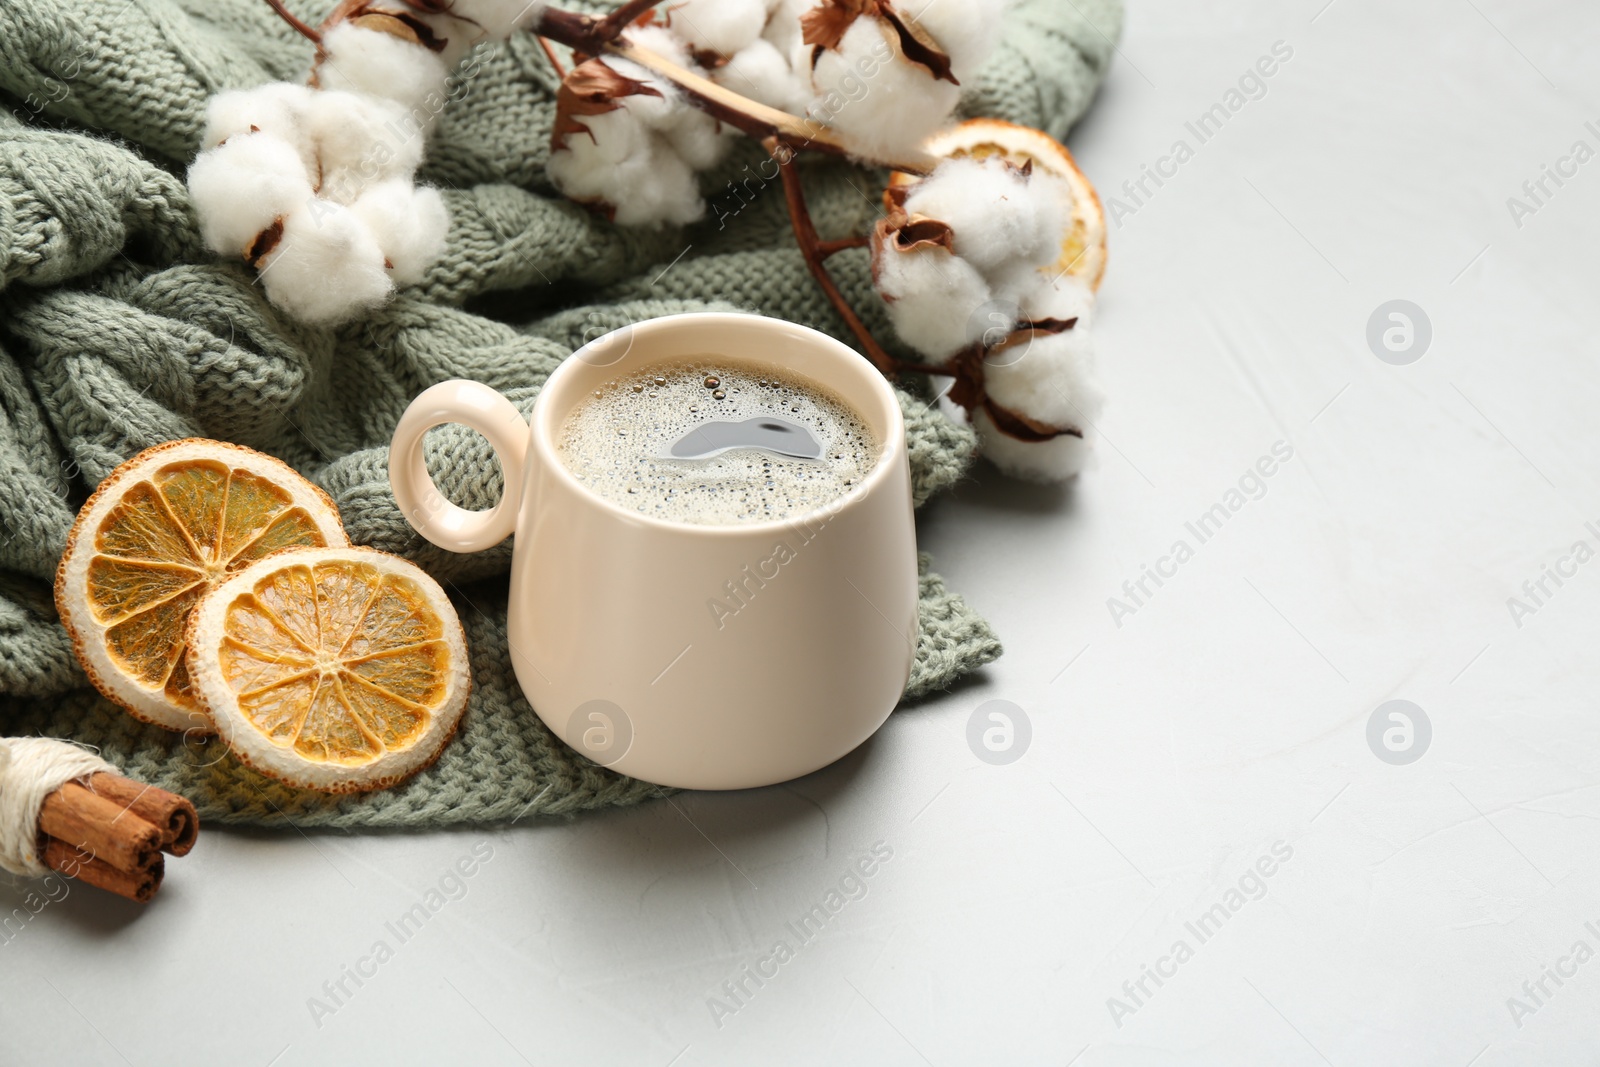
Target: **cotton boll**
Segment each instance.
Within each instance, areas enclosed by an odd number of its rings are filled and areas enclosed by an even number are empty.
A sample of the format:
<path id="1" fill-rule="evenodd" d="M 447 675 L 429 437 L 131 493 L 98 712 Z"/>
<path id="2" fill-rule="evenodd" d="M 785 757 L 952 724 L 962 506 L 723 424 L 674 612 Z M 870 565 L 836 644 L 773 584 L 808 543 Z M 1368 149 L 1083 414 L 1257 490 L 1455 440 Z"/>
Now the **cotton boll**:
<path id="1" fill-rule="evenodd" d="M 769 0 L 769 19 L 763 34 L 764 38 L 775 46 L 782 55 L 789 57 L 791 63 L 798 67 L 794 57 L 802 45 L 803 32 L 800 19 L 803 14 L 817 6 L 819 0 Z M 805 46 L 804 57 L 804 69 L 809 69 L 809 46 Z"/>
<path id="2" fill-rule="evenodd" d="M 304 138 L 306 113 L 313 105 L 317 92 L 308 86 L 281 82 L 272 82 L 246 89 L 220 92 L 208 101 L 201 143 L 214 147 L 233 135 L 249 133 L 253 129 L 270 134 L 299 148 Z"/>
<path id="3" fill-rule="evenodd" d="M 584 182 L 583 174 L 592 168 L 618 164 L 648 151 L 651 134 L 633 110 L 623 107 L 605 113 L 579 116 L 576 121 L 584 125 L 590 133 L 572 132 L 565 137 L 565 147 L 552 153 L 549 163 L 550 173 L 565 192 L 572 193 L 564 183 L 568 180 Z"/>
<path id="4" fill-rule="evenodd" d="M 731 127 L 723 126 L 708 114 L 685 103 L 661 132 L 674 151 L 692 171 L 707 170 L 723 158 L 736 131 Z"/>
<path id="5" fill-rule="evenodd" d="M 429 187 L 414 187 L 408 179 L 392 178 L 369 187 L 351 206 L 351 211 L 373 235 L 390 267 L 391 276 L 397 284 L 408 285 L 420 282 L 424 273 L 442 255 L 448 224 L 448 213 L 437 190 Z"/>
<path id="6" fill-rule="evenodd" d="M 623 98 L 620 103 L 627 109 L 640 116 L 641 121 L 668 144 L 671 152 L 681 157 L 691 170 L 704 170 L 714 165 L 722 159 L 736 130 L 723 125 L 709 114 L 696 107 L 676 88 L 664 82 L 653 80 L 649 83 L 663 93 L 661 99 L 642 94 Z"/>
<path id="7" fill-rule="evenodd" d="M 925 247 L 907 251 L 881 247 L 874 250 L 874 284 L 886 302 L 890 320 L 901 340 L 935 364 L 941 363 L 972 343 L 987 324 L 981 311 L 992 298 L 987 284 L 975 267 L 940 247 Z"/>
<path id="8" fill-rule="evenodd" d="M 626 106 L 607 113 L 580 117 L 594 133 L 594 139 L 577 132 L 567 136 L 565 148 L 552 153 L 546 171 L 562 193 L 582 202 L 602 202 L 612 208 L 614 221 L 626 225 L 695 222 L 705 211 L 693 170 L 674 150 L 664 136 L 649 129 Z"/>
<path id="9" fill-rule="evenodd" d="M 697 50 L 709 51 L 728 58 L 760 37 L 767 20 L 766 0 L 677 0 L 665 9 L 671 30 Z"/>
<path id="10" fill-rule="evenodd" d="M 648 93 L 639 93 L 619 98 L 615 101 L 651 130 L 667 130 L 676 124 L 679 111 L 686 106 L 681 93 L 671 82 L 658 78 L 646 68 L 629 60 L 609 56 L 604 59 L 605 64 L 624 77 L 642 83 L 655 91 L 655 95 Z"/>
<path id="11" fill-rule="evenodd" d="M 692 169 L 709 168 L 721 159 L 727 148 L 728 135 L 735 132 L 690 103 L 678 87 L 635 62 L 616 57 L 607 57 L 605 62 L 621 75 L 649 86 L 659 95 L 640 93 L 619 98 L 616 102 L 649 129 L 661 135 Z M 641 46 L 655 48 L 644 42 L 656 40 L 661 32 L 658 27 L 644 27 L 650 32 L 642 35 Z"/>
<path id="12" fill-rule="evenodd" d="M 646 225 L 666 223 L 685 225 L 699 220 L 705 213 L 705 204 L 701 198 L 695 173 L 680 157 L 669 151 L 659 151 L 627 168 L 628 173 L 619 176 L 626 188 L 620 199 L 609 201 L 615 205 L 614 221 L 622 225 Z"/>
<path id="13" fill-rule="evenodd" d="M 328 201 L 317 200 L 285 217 L 282 235 L 275 249 L 259 265 L 259 279 L 270 301 L 302 322 L 331 323 L 347 320 L 361 311 L 382 304 L 393 288 L 384 264 L 384 253 L 364 222 L 350 209 Z"/>
<path id="14" fill-rule="evenodd" d="M 1095 378 L 1095 361 L 1090 331 L 1080 322 L 1078 326 L 1055 333 L 1039 332 L 1016 334 L 1010 343 L 990 349 L 984 361 L 986 390 L 990 400 L 1021 415 L 1056 428 L 1076 428 L 1087 431 L 1100 414 L 1104 398 Z"/>
<path id="15" fill-rule="evenodd" d="M 269 228 L 278 218 L 305 207 L 314 195 L 302 158 L 293 146 L 265 132 L 238 134 L 216 148 L 202 152 L 188 170 L 187 181 L 207 247 L 223 255 L 242 256 L 261 232 Z"/>
<path id="16" fill-rule="evenodd" d="M 309 179 L 315 183 L 320 170 L 317 151 L 307 117 L 319 94 L 308 86 L 274 82 L 243 90 L 233 90 L 217 94 L 208 103 L 201 144 L 214 147 L 231 137 L 259 131 L 291 145 L 299 154 Z"/>
<path id="17" fill-rule="evenodd" d="M 1027 294 L 1034 291 L 1041 285 L 1048 285 L 1059 270 L 1054 265 L 1041 269 L 1024 262 L 1016 262 L 991 272 L 988 276 L 997 299 L 1009 305 L 1019 306 L 1026 302 Z M 1023 318 L 1037 317 L 1024 314 Z"/>
<path id="18" fill-rule="evenodd" d="M 393 101 L 329 89 L 317 94 L 306 120 L 321 164 L 320 196 L 348 206 L 369 186 L 392 177 L 410 178 L 422 161 L 424 134 L 410 112 Z"/>
<path id="19" fill-rule="evenodd" d="M 590 159 L 585 159 L 583 151 L 553 153 L 547 172 L 566 195 L 582 202 L 600 202 L 611 208 L 613 220 L 622 225 L 686 224 L 697 220 L 705 213 L 694 172 L 662 142 L 653 141 L 649 150 L 638 152 L 611 164 L 597 165 Z"/>
<path id="20" fill-rule="evenodd" d="M 620 75 L 651 87 L 658 94 L 638 93 L 617 98 L 618 109 L 603 114 L 578 116 L 594 135 L 594 144 L 585 144 L 591 139 L 579 132 L 566 136 L 565 149 L 552 154 L 549 173 L 565 193 L 581 196 L 578 186 L 630 188 L 629 183 L 617 175 L 595 175 L 586 179 L 581 173 L 604 160 L 615 166 L 627 164 L 642 153 L 656 161 L 676 157 L 660 180 L 666 187 L 664 191 L 650 190 L 648 177 L 639 182 L 630 199 L 642 202 L 654 199 L 673 208 L 665 215 L 648 221 L 682 221 L 683 191 L 680 170 L 689 173 L 712 166 L 724 156 L 732 130 L 691 104 L 678 88 L 636 63 L 619 57 L 607 57 L 604 62 Z M 622 222 L 624 204 L 609 194 L 601 197 L 618 208 L 617 221 Z M 704 210 L 695 191 L 693 218 L 698 218 Z M 657 27 L 647 27 L 646 41 L 657 33 Z M 569 151 L 578 158 L 562 159 Z"/>
<path id="21" fill-rule="evenodd" d="M 448 69 L 445 60 L 422 46 L 383 32 L 343 22 L 324 32 L 322 42 L 327 57 L 315 68 L 320 88 L 363 93 L 394 101 L 413 113 L 419 123 L 427 125 L 440 108 L 445 98 Z"/>
<path id="22" fill-rule="evenodd" d="M 1043 274 L 1038 274 L 1032 286 L 1019 296 L 1018 303 L 1023 317 L 1031 321 L 1078 319 L 1077 329 L 1092 330 L 1095 292 L 1086 280 L 1064 274 L 1053 279 Z"/>
<path id="23" fill-rule="evenodd" d="M 893 30 L 881 19 L 865 16 L 856 19 L 840 40 L 838 48 L 822 51 L 810 69 L 813 95 L 807 110 L 809 116 L 834 128 L 856 154 L 883 159 L 918 153 L 928 137 L 948 121 L 958 102 L 961 88 L 947 81 L 936 80 L 926 67 L 908 61 L 900 52 Z"/>
<path id="24" fill-rule="evenodd" d="M 979 438 L 980 453 L 1002 472 L 1012 477 L 1040 483 L 1058 483 L 1068 480 L 1083 469 L 1092 455 L 1092 448 L 1087 440 L 1069 435 L 1062 435 L 1043 442 L 1021 441 L 998 430 L 987 413 L 980 409 L 973 417 L 972 424 Z"/>
<path id="25" fill-rule="evenodd" d="M 1067 233 L 1067 219 L 1057 185 L 1047 175 L 1035 174 L 1026 176 L 1000 159 L 957 158 L 941 163 L 930 176 L 914 186 L 905 203 L 905 211 L 941 220 L 953 228 L 955 251 L 994 281 L 1056 262 Z"/>
<path id="26" fill-rule="evenodd" d="M 809 89 L 795 73 L 784 53 L 768 40 L 762 38 L 753 42 L 733 55 L 729 62 L 711 72 L 711 79 L 735 92 L 768 106 L 791 112 L 803 110 L 809 98 Z"/>
<path id="27" fill-rule="evenodd" d="M 1104 407 L 1104 395 L 1095 379 L 1093 346 L 1087 325 L 1081 318 L 1077 326 L 1057 333 L 1014 334 L 1010 343 L 991 349 L 984 362 L 985 387 L 989 401 L 1026 418 L 1056 428 L 1078 430 L 1082 437 L 1066 433 L 1041 442 L 1022 441 L 1000 430 L 987 410 L 979 409 L 972 418 L 985 454 L 1005 472 L 1034 480 L 1059 481 L 1079 472 L 1090 451 L 1086 439 Z"/>
<path id="28" fill-rule="evenodd" d="M 722 157 L 732 132 L 691 104 L 677 87 L 627 58 L 608 56 L 602 61 L 617 74 L 655 90 L 616 97 L 616 107 L 606 113 L 573 115 L 572 121 L 588 130 L 564 132 L 547 165 L 547 174 L 562 192 L 577 200 L 608 205 L 614 221 L 626 225 L 693 222 L 703 216 L 705 208 L 694 171 L 711 166 Z M 682 44 L 657 25 L 629 29 L 627 37 L 637 45 L 671 58 L 678 52 L 689 63 Z"/>
<path id="29" fill-rule="evenodd" d="M 484 42 L 504 40 L 512 36 L 518 29 L 533 29 L 549 5 L 542 0 L 448 0 L 445 11 L 427 12 L 430 3 L 416 3 L 411 0 L 397 0 L 411 17 L 425 22 L 445 46 L 438 54 L 448 71 L 454 70 L 474 47 Z"/>
<path id="30" fill-rule="evenodd" d="M 1011 0 L 914 0 L 900 8 L 934 39 L 951 60 L 952 73 L 963 84 L 976 77 L 999 39 L 1006 9 L 1011 6 Z"/>

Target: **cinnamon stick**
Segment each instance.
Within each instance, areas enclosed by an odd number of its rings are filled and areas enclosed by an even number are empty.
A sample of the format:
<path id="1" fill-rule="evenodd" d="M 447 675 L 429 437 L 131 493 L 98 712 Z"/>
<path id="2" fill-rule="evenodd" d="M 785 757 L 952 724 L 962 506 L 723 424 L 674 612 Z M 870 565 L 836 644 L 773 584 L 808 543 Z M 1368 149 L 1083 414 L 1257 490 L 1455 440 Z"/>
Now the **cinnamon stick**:
<path id="1" fill-rule="evenodd" d="M 162 833 L 155 825 L 114 801 L 98 795 L 77 782 L 68 782 L 46 798 L 40 810 L 39 832 L 83 850 L 99 861 L 123 872 L 138 872 L 148 868 L 153 857 L 159 857 Z"/>
<path id="2" fill-rule="evenodd" d="M 161 833 L 160 850 L 176 857 L 185 856 L 195 845 L 199 830 L 199 818 L 193 804 L 182 796 L 117 775 L 108 773 L 97 773 L 90 778 L 88 784 L 92 792 L 115 803 L 155 826 Z"/>
<path id="3" fill-rule="evenodd" d="M 41 853 L 43 862 L 52 869 L 96 887 L 140 903 L 146 903 L 154 896 L 164 877 L 164 858 L 158 850 L 149 853 L 150 858 L 144 867 L 134 870 L 123 870 L 88 852 L 59 839 L 46 836 Z"/>

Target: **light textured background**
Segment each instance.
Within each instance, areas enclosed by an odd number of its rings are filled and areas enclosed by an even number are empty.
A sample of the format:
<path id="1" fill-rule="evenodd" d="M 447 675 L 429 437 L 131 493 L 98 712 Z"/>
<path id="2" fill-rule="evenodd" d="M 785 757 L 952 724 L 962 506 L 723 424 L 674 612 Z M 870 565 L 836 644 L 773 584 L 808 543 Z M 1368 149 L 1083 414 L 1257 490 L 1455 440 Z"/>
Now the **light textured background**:
<path id="1" fill-rule="evenodd" d="M 924 547 L 1001 632 L 1009 652 L 979 683 L 900 714 L 852 758 L 792 785 L 737 795 L 697 794 L 573 822 L 414 836 L 209 832 L 143 912 L 79 887 L 0 945 L 0 1062 L 94 1064 L 464 1062 L 1011 1064 L 1581 1064 L 1599 1053 L 1600 961 L 1589 960 L 1519 1023 L 1506 1002 L 1600 928 L 1600 718 L 1595 707 L 1600 561 L 1591 561 L 1518 627 L 1506 601 L 1600 522 L 1596 284 L 1600 159 L 1587 163 L 1518 228 L 1505 202 L 1581 139 L 1600 151 L 1599 9 L 1573 0 L 1136 1 L 1104 96 L 1072 142 L 1090 178 L 1135 209 L 1115 228 L 1098 332 L 1112 406 L 1097 468 L 1065 494 L 1008 485 L 987 472 L 923 518 Z M 707 1005 L 880 840 L 894 851 L 855 900 L 719 1028 Z M 1105 601 L 1152 564 L 1278 440 L 1295 457 L 1120 628 Z M 494 857 L 334 1014 L 314 1023 L 306 1001 L 363 955 L 460 858 L 488 845 Z M 1009 767 L 979 763 L 965 743 L 967 717 L 988 699 L 1015 701 L 1032 719 L 1032 747 Z M 1374 308 L 1397 297 L 1417 302 L 1432 321 L 1432 347 L 1408 367 L 1378 361 L 1363 336 Z M 1364 739 L 1371 711 L 1395 697 L 1416 702 L 1433 722 L 1432 747 L 1408 767 L 1380 762 Z M 1206 145 L 1184 129 L 1280 39 L 1294 56 Z M 1184 929 L 1279 841 L 1294 854 L 1204 945 Z M 1195 954 L 1117 1027 L 1106 1001 L 1182 937 Z M 1118 189 L 1182 137 L 1196 153 L 1141 205 Z M 22 890 L 0 886 L 0 911 L 19 905 Z"/>

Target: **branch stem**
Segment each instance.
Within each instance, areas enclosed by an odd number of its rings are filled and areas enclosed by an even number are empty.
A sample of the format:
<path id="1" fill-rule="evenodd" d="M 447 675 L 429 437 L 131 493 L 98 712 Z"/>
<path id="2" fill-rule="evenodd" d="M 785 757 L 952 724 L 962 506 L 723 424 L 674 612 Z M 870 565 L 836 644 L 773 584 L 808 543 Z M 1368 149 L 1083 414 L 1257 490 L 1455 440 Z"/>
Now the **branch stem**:
<path id="1" fill-rule="evenodd" d="M 566 69 L 558 57 L 550 41 L 541 35 L 536 37 L 552 68 L 558 78 L 564 79 L 566 75 Z"/>
<path id="2" fill-rule="evenodd" d="M 816 281 L 861 346 L 863 351 L 880 372 L 892 380 L 896 373 L 896 363 L 877 341 L 844 296 L 826 267 L 820 241 L 807 205 L 793 147 L 775 135 L 763 139 L 763 145 L 779 166 L 782 183 L 796 241 L 808 268 Z"/>
<path id="3" fill-rule="evenodd" d="M 870 239 L 867 235 L 861 235 L 831 240 L 818 242 L 817 248 L 820 258 L 826 259 L 844 250 L 869 247 Z"/>
<path id="4" fill-rule="evenodd" d="M 267 3 L 278 16 L 288 25 L 320 48 L 322 39 L 320 33 L 293 14 L 287 9 L 282 0 L 266 0 Z"/>
<path id="5" fill-rule="evenodd" d="M 595 27 L 596 34 L 606 40 L 616 40 L 625 28 L 646 12 L 656 7 L 663 0 L 628 0 L 602 19 L 597 20 Z"/>

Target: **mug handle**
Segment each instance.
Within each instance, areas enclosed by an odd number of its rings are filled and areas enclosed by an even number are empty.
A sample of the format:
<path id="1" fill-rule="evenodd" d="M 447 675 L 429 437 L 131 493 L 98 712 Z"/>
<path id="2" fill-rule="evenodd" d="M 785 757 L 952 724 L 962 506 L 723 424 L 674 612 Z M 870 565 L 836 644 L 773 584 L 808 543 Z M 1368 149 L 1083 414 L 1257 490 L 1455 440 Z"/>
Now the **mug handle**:
<path id="1" fill-rule="evenodd" d="M 389 475 L 394 495 L 408 522 L 428 541 L 451 552 L 470 553 L 493 547 L 515 531 L 523 487 L 523 475 L 530 438 L 530 426 L 513 404 L 496 390 L 473 380 L 452 380 L 429 387 L 413 400 L 396 426 L 389 453 Z M 482 434 L 494 449 L 504 475 L 504 493 L 495 507 L 482 511 L 470 511 L 457 506 L 441 494 L 426 469 L 422 439 L 429 429 L 448 423 L 460 423 Z"/>

